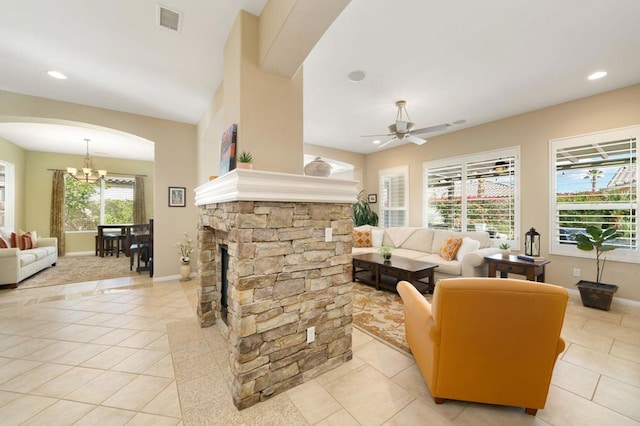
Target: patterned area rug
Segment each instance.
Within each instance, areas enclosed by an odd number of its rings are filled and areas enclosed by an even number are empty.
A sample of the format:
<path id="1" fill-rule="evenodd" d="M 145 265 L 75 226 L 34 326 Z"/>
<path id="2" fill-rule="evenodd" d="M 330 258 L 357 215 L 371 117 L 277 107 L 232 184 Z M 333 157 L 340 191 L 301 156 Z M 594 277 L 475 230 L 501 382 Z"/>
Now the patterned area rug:
<path id="1" fill-rule="evenodd" d="M 100 280 L 128 276 L 132 276 L 139 275 L 135 271 L 135 264 L 133 272 L 129 271 L 129 258 L 124 256 L 118 257 L 107 256 L 103 258 L 96 256 L 79 256 L 75 257 L 59 257 L 56 266 L 45 269 L 19 283 L 18 289 L 39 287 L 56 285 Z"/>
<path id="2" fill-rule="evenodd" d="M 403 304 L 399 294 L 384 290 L 377 290 L 373 287 L 356 282 L 353 288 L 354 301 L 353 302 L 353 320 L 356 325 L 388 343 L 409 353 L 411 352 L 405 338 Z M 430 301 L 432 296 L 428 294 L 424 296 Z"/>

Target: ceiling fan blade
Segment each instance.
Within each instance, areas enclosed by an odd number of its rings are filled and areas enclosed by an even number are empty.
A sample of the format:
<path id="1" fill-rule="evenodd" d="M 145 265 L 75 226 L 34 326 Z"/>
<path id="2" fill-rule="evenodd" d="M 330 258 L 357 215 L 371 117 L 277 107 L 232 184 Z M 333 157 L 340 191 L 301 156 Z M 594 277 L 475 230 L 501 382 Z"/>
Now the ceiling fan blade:
<path id="1" fill-rule="evenodd" d="M 380 149 L 389 144 L 399 139 L 395 136 L 393 137 L 379 145 L 377 148 L 378 149 Z"/>
<path id="2" fill-rule="evenodd" d="M 388 136 L 392 136 L 395 134 L 393 133 L 389 133 L 385 134 L 379 134 L 365 135 L 361 135 L 361 137 L 379 137 Z"/>
<path id="3" fill-rule="evenodd" d="M 424 139 L 413 135 L 407 135 L 402 139 L 409 142 L 411 142 L 417 145 L 421 145 L 427 142 L 428 141 Z"/>
<path id="4" fill-rule="evenodd" d="M 417 134 L 421 134 L 445 130 L 452 125 L 448 123 L 444 123 L 444 124 L 437 125 L 419 129 L 414 130 L 410 133 Z"/>

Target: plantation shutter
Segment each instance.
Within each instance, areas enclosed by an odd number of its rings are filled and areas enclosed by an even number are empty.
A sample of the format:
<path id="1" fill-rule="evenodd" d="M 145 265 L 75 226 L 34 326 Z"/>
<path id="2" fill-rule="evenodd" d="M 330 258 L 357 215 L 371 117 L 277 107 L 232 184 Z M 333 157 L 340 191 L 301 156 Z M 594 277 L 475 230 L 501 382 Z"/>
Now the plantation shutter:
<path id="1" fill-rule="evenodd" d="M 468 162 L 465 169 L 466 183 L 465 190 L 467 229 L 471 230 L 495 232 L 502 239 L 515 241 L 516 237 L 514 233 L 515 227 L 515 167 L 516 156 L 512 155 L 507 157 L 491 158 Z"/>
<path id="2" fill-rule="evenodd" d="M 405 166 L 396 168 L 379 171 L 379 225 L 385 228 L 401 226 L 407 226 L 408 222 L 408 166 Z"/>
<path id="3" fill-rule="evenodd" d="M 460 231 L 462 224 L 462 184 L 462 163 L 439 167 L 427 168 L 424 171 L 424 178 L 427 183 L 426 194 L 427 205 L 426 214 L 426 226 L 429 228 L 436 228 Z"/>
<path id="4" fill-rule="evenodd" d="M 504 150 L 481 153 L 469 156 L 428 162 L 423 166 L 424 196 L 425 203 L 423 223 L 425 227 L 457 231 L 487 231 L 491 238 L 517 246 L 519 241 L 518 208 L 517 190 L 518 186 L 518 166 L 519 148 L 510 148 Z"/>
<path id="5" fill-rule="evenodd" d="M 552 223 L 554 252 L 564 254 L 576 253 L 574 236 L 589 226 L 601 228 L 616 227 L 622 236 L 611 243 L 622 250 L 613 252 L 608 256 L 631 260 L 638 257 L 637 225 L 637 140 L 632 131 L 626 130 L 619 130 L 561 140 L 552 141 L 552 152 L 554 163 L 554 214 Z"/>

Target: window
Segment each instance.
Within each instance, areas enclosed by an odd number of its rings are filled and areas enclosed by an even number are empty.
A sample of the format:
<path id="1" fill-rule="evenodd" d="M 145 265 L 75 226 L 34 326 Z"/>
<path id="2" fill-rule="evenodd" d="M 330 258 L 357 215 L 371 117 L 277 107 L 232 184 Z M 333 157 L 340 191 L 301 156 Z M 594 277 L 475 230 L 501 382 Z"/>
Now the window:
<path id="1" fill-rule="evenodd" d="M 99 224 L 124 224 L 133 223 L 134 180 L 130 178 L 110 178 L 94 183 L 82 182 L 70 177 L 65 177 L 65 231 L 69 232 L 78 231 L 95 231 Z"/>
<path id="2" fill-rule="evenodd" d="M 552 195 L 550 215 L 550 228 L 553 232 L 550 253 L 585 257 L 593 254 L 577 250 L 574 235 L 591 225 L 603 228 L 616 226 L 623 236 L 612 243 L 620 249 L 607 253 L 607 258 L 625 261 L 639 261 L 637 236 L 638 232 L 637 213 L 638 190 L 637 183 L 637 139 L 640 132 L 640 126 L 607 131 L 550 141 L 550 157 L 552 161 L 551 173 Z"/>
<path id="3" fill-rule="evenodd" d="M 0 161 L 0 227 L 5 227 L 12 230 L 14 226 L 13 220 L 14 206 L 14 168 L 11 163 Z"/>
<path id="4" fill-rule="evenodd" d="M 423 223 L 425 227 L 462 231 L 488 231 L 492 238 L 503 240 L 517 248 L 519 240 L 519 205 L 517 196 L 519 181 L 519 148 L 510 148 L 504 150 L 481 153 L 469 156 L 426 162 L 423 167 L 424 197 L 425 202 Z"/>
<path id="5" fill-rule="evenodd" d="M 408 220 L 408 165 L 395 168 L 387 169 L 379 171 L 379 225 L 385 228 L 401 226 L 407 226 Z"/>

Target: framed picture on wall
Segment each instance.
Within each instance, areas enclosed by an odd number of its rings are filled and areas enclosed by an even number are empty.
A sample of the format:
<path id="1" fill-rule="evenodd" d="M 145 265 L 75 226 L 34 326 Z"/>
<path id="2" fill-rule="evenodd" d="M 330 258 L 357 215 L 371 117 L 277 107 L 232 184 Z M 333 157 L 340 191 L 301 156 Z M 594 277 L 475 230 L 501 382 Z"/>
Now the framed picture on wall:
<path id="1" fill-rule="evenodd" d="M 168 207 L 185 207 L 186 205 L 185 195 L 186 189 L 185 187 L 169 187 L 168 200 Z"/>
<path id="2" fill-rule="evenodd" d="M 368 202 L 371 203 L 377 203 L 377 194 L 368 194 Z"/>

